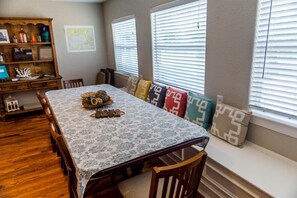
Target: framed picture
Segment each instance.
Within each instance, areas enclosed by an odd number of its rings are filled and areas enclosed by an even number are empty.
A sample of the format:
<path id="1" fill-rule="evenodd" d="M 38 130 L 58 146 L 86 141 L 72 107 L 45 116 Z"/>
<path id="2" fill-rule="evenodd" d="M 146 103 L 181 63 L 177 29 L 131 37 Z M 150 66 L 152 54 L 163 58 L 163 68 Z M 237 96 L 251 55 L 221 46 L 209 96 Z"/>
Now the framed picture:
<path id="1" fill-rule="evenodd" d="M 7 30 L 5 29 L 0 29 L 0 43 L 10 43 L 10 42 Z"/>
<path id="2" fill-rule="evenodd" d="M 67 46 L 67 50 L 69 53 L 74 52 L 83 52 L 96 51 L 96 46 L 95 37 L 94 26 L 90 25 L 82 26 L 84 25 L 66 25 L 64 26 L 65 32 L 66 42 Z"/>
<path id="3" fill-rule="evenodd" d="M 52 47 L 50 46 L 43 46 L 39 47 L 39 60 L 53 60 Z"/>

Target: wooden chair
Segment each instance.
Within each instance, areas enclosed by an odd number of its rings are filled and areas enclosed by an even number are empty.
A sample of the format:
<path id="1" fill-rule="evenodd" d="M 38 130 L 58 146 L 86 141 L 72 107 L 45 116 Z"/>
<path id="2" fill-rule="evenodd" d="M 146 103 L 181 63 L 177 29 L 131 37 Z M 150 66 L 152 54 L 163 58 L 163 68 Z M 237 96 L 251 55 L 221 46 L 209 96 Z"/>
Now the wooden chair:
<path id="1" fill-rule="evenodd" d="M 73 88 L 85 86 L 84 85 L 83 79 L 73 79 L 71 80 L 65 80 L 63 81 L 64 89 Z"/>
<path id="2" fill-rule="evenodd" d="M 101 84 L 105 84 L 105 81 L 106 77 L 104 72 L 101 71 L 97 74 L 96 79 L 96 85 Z"/>
<path id="3" fill-rule="evenodd" d="M 36 95 L 44 111 L 45 109 L 45 107 L 48 106 L 46 98 L 39 92 L 41 91 L 36 91 Z"/>
<path id="4" fill-rule="evenodd" d="M 74 198 L 78 197 L 76 190 L 77 185 L 77 181 L 75 173 L 76 170 L 69 152 L 67 147 L 62 136 L 60 135 L 58 136 L 57 137 L 57 144 L 62 156 L 61 161 L 63 161 L 64 164 L 67 172 L 68 180 L 68 189 L 70 194 L 70 198 Z"/>
<path id="5" fill-rule="evenodd" d="M 151 172 L 144 173 L 134 177 L 128 179 L 118 184 L 118 187 L 120 191 L 125 198 L 147 197 L 151 198 L 162 197 L 162 198 L 169 197 L 169 198 L 176 197 L 176 198 L 183 197 L 196 197 L 198 188 L 202 174 L 207 155 L 205 151 L 200 151 L 197 155 L 189 159 L 174 165 L 165 166 L 161 167 L 154 167 L 151 174 Z"/>

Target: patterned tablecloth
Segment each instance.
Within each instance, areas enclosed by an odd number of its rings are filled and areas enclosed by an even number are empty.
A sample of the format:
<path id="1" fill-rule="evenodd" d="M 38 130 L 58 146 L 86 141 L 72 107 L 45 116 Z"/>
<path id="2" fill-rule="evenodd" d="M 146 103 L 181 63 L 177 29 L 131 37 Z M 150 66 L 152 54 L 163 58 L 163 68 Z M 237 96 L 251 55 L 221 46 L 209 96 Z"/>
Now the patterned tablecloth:
<path id="1" fill-rule="evenodd" d="M 56 90 L 46 92 L 46 96 L 49 102 L 65 140 L 76 167 L 76 175 L 78 180 L 77 191 L 79 197 L 83 197 L 83 194 L 88 181 L 93 174 L 116 165 L 147 154 L 151 152 L 161 150 L 188 140 L 207 136 L 207 132 L 205 129 L 176 116 L 126 93 L 121 90 L 109 85 L 97 85 L 95 86 L 87 86 L 79 88 Z M 95 111 L 82 108 L 80 95 L 84 92 L 105 90 L 115 103 L 104 108 L 120 109 L 126 113 L 121 117 L 97 119 L 89 116 Z M 206 146 L 208 138 L 205 138 L 202 144 Z"/>

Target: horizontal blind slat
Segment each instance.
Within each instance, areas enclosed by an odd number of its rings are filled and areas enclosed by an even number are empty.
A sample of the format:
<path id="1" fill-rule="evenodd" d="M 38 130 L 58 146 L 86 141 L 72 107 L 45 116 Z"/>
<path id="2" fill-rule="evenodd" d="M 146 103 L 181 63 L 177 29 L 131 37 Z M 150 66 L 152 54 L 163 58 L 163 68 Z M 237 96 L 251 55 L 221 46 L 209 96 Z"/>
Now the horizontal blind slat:
<path id="1" fill-rule="evenodd" d="M 131 18 L 133 19 L 130 19 L 115 23 L 112 24 L 113 36 L 114 43 L 115 59 L 117 70 L 130 75 L 138 76 L 138 59 L 137 50 L 136 31 L 135 18 Z"/>
<path id="2" fill-rule="evenodd" d="M 207 7 L 206 0 L 200 0 L 189 3 L 154 12 L 151 15 L 152 20 L 153 46 L 153 56 L 154 78 L 155 81 L 204 94 L 205 57 L 206 29 L 206 17 Z"/>

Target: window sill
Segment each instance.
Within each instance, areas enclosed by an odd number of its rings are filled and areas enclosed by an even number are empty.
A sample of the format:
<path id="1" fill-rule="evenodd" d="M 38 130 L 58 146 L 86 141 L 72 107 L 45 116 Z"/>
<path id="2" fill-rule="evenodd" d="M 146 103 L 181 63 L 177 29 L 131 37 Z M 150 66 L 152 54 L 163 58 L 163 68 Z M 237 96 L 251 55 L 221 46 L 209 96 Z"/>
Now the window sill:
<path id="1" fill-rule="evenodd" d="M 113 72 L 115 73 L 115 75 L 123 79 L 127 80 L 129 77 L 129 75 L 125 73 L 118 71 Z"/>
<path id="2" fill-rule="evenodd" d="M 255 124 L 268 129 L 272 130 L 291 137 L 296 138 L 297 138 L 297 120 L 295 119 L 291 119 L 281 116 L 276 115 L 268 112 L 264 112 L 252 109 L 253 115 L 251 121 L 252 124 Z"/>

